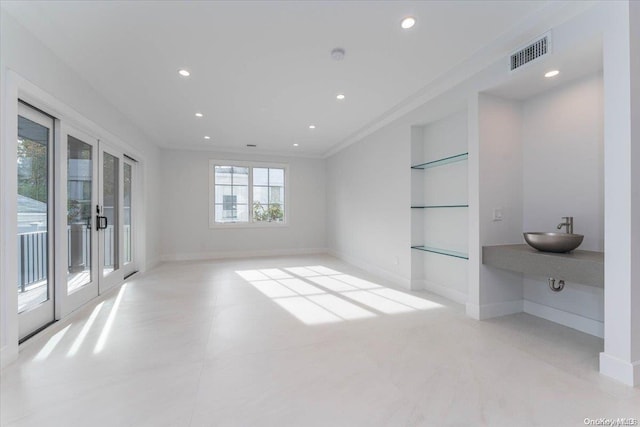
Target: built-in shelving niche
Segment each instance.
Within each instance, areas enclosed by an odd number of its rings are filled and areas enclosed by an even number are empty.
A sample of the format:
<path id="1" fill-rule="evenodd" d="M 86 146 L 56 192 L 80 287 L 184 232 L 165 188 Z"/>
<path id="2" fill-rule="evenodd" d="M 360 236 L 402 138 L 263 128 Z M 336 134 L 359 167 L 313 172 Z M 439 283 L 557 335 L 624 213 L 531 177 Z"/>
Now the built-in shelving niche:
<path id="1" fill-rule="evenodd" d="M 413 126 L 412 131 L 411 179 L 412 185 L 411 191 L 412 267 L 412 283 L 415 288 L 428 288 L 432 286 L 438 289 L 450 288 L 452 292 L 467 296 L 468 224 L 468 203 L 467 162 L 469 155 L 467 151 L 467 112 L 463 111 L 422 126 Z"/>

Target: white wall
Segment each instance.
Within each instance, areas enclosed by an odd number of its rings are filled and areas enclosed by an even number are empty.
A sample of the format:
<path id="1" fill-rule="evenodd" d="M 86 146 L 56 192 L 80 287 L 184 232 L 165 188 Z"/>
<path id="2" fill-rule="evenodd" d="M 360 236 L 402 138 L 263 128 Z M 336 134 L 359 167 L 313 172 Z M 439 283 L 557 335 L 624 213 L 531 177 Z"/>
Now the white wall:
<path id="1" fill-rule="evenodd" d="M 161 154 L 162 175 L 160 181 L 162 200 L 159 210 L 161 221 L 161 251 L 163 260 L 178 260 L 263 255 L 271 255 L 319 252 L 326 251 L 326 218 L 325 161 L 320 159 L 209 152 L 183 151 L 162 149 Z M 285 227 L 235 228 L 209 228 L 208 216 L 209 190 L 209 159 L 284 163 L 289 164 L 288 223 Z"/>
<path id="2" fill-rule="evenodd" d="M 602 74 L 597 74 L 566 84 L 527 100 L 522 104 L 523 182 L 523 231 L 557 231 L 556 225 L 562 222 L 561 216 L 574 216 L 574 232 L 586 236 L 579 250 L 604 251 L 604 182 L 603 133 L 604 123 Z M 604 312 L 603 289 L 568 282 L 562 293 L 554 293 L 548 288 L 546 278 L 527 277 L 524 280 L 525 311 L 544 316 L 592 334 L 602 337 Z"/>
<path id="3" fill-rule="evenodd" d="M 411 172 L 412 157 L 419 156 L 424 147 L 411 144 L 413 138 L 422 138 L 425 125 L 438 121 L 464 109 L 468 93 L 479 83 L 485 85 L 496 78 L 492 68 L 479 80 L 467 81 L 453 89 L 447 87 L 436 91 L 430 101 L 355 143 L 327 158 L 327 221 L 328 245 L 330 252 L 349 262 L 371 271 L 408 289 L 416 285 L 412 280 L 417 274 L 422 282 L 422 252 L 412 249 L 410 245 L 424 243 L 413 239 L 411 221 L 412 215 L 421 215 L 410 208 L 413 199 L 420 198 L 424 187 L 415 184 L 418 171 Z M 416 287 L 421 288 L 424 283 L 418 283 Z M 418 271 L 413 271 L 419 263 Z"/>
<path id="4" fill-rule="evenodd" d="M 410 281 L 410 126 L 390 126 L 382 129 L 361 142 L 352 145 L 327 160 L 327 199 L 328 245 L 333 253 L 352 263 L 368 269 L 396 281 L 399 285 L 409 288 Z"/>
<path id="5" fill-rule="evenodd" d="M 557 231 L 556 225 L 562 222 L 562 216 L 574 216 L 574 233 L 584 234 L 585 238 L 579 249 L 600 251 L 604 250 L 604 174 L 603 141 L 604 118 L 603 111 L 603 83 L 601 73 L 563 85 L 525 101 L 522 106 L 523 178 L 524 203 L 523 218 L 524 229 L 535 231 Z"/>
<path id="6" fill-rule="evenodd" d="M 470 208 L 469 227 L 470 231 L 469 268 L 469 301 L 467 305 L 467 314 L 478 319 L 483 319 L 522 311 L 522 280 L 521 275 L 484 266 L 482 262 L 482 246 L 509 244 L 517 244 L 522 242 L 522 154 L 521 131 L 521 108 L 518 102 L 486 94 L 481 94 L 471 99 L 469 105 L 469 190 Z M 494 221 L 494 209 L 502 210 L 502 220 Z"/>
<path id="7" fill-rule="evenodd" d="M 0 127 L 2 134 L 0 157 L 2 175 L 0 221 L 1 225 L 0 282 L 0 326 L 1 362 L 3 367 L 17 356 L 17 303 L 16 286 L 15 223 L 16 219 L 15 140 L 17 97 L 25 97 L 34 105 L 99 138 L 119 144 L 124 150 L 140 160 L 143 173 L 141 179 L 144 184 L 142 195 L 144 213 L 139 227 L 144 245 L 141 269 L 154 265 L 158 261 L 157 240 L 159 224 L 156 215 L 158 170 L 158 149 L 140 130 L 118 111 L 117 107 L 110 104 L 83 79 L 12 18 L 4 9 L 0 9 L 0 92 L 1 96 Z"/>

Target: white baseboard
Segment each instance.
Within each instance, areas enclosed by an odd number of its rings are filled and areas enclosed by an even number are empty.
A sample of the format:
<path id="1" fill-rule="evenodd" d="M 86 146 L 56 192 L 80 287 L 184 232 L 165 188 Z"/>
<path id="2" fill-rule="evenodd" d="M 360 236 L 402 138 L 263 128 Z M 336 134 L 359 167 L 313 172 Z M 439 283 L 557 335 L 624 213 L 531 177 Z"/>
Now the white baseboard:
<path id="1" fill-rule="evenodd" d="M 18 357 L 18 346 L 16 342 L 16 345 L 6 345 L 0 348 L 0 369 L 3 369 L 10 364 L 15 361 Z"/>
<path id="2" fill-rule="evenodd" d="M 413 280 L 412 283 L 412 290 L 426 290 L 435 294 L 439 295 L 457 303 L 462 304 L 466 304 L 468 299 L 468 295 L 462 292 L 437 283 L 424 280 Z"/>
<path id="3" fill-rule="evenodd" d="M 379 267 L 364 260 L 341 253 L 330 248 L 327 252 L 333 256 L 359 268 L 370 272 L 380 277 L 395 283 L 404 289 L 411 290 L 411 280 L 396 273 Z"/>
<path id="4" fill-rule="evenodd" d="M 507 315 L 519 313 L 523 311 L 523 300 L 516 300 L 514 301 L 510 301 L 488 304 L 479 305 L 471 303 L 466 303 L 466 315 L 477 320 L 484 320 Z"/>
<path id="5" fill-rule="evenodd" d="M 596 320 L 591 319 L 572 313 L 556 309 L 548 306 L 525 300 L 524 303 L 524 312 L 583 332 L 592 335 L 602 338 L 604 337 L 604 323 Z"/>
<path id="6" fill-rule="evenodd" d="M 633 363 L 625 361 L 605 353 L 606 352 L 600 352 L 600 372 L 601 374 L 612 378 L 625 384 L 633 387 L 640 386 L 640 361 L 633 362 Z"/>
<path id="7" fill-rule="evenodd" d="M 195 253 L 169 254 L 163 254 L 160 258 L 161 262 L 182 261 L 213 260 L 218 259 L 247 258 L 281 256 L 310 255 L 313 254 L 323 254 L 327 253 L 327 248 L 302 248 L 298 249 L 285 249 L 265 250 L 243 251 L 222 251 Z"/>

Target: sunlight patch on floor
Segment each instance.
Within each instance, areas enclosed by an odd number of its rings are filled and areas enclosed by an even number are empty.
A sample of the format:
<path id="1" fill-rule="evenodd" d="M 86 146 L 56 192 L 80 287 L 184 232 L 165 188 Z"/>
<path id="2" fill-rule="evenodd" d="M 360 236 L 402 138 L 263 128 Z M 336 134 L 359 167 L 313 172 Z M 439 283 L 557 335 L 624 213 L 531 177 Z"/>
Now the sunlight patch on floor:
<path id="1" fill-rule="evenodd" d="M 302 297 L 291 297 L 289 298 L 284 298 L 274 299 L 275 302 L 288 312 L 307 325 L 313 325 L 340 322 L 344 320 L 306 298 Z"/>
<path id="2" fill-rule="evenodd" d="M 420 310 L 442 307 L 442 305 L 434 302 L 413 296 L 393 289 L 385 288 L 375 289 L 370 291 L 371 293 L 408 306 Z"/>
<path id="3" fill-rule="evenodd" d="M 339 280 L 360 289 L 369 289 L 382 288 L 382 286 L 377 284 L 360 278 L 345 274 L 333 275 L 332 278 Z"/>
<path id="4" fill-rule="evenodd" d="M 270 278 L 258 270 L 244 270 L 242 271 L 236 271 L 237 274 L 247 281 L 251 282 L 252 281 L 267 280 Z"/>
<path id="5" fill-rule="evenodd" d="M 312 295 L 321 294 L 325 293 L 325 291 L 301 279 L 297 278 L 293 278 L 291 279 L 287 279 L 279 280 L 279 284 L 280 283 L 287 287 L 295 292 L 300 295 Z"/>
<path id="6" fill-rule="evenodd" d="M 273 269 L 262 269 L 258 271 L 272 279 L 285 279 L 294 278 L 291 275 L 281 270 L 276 268 L 271 268 Z"/>
<path id="7" fill-rule="evenodd" d="M 308 299 L 313 302 L 331 312 L 346 320 L 350 320 L 368 318 L 377 316 L 375 314 L 334 295 L 328 294 L 318 295 L 309 296 Z"/>
<path id="8" fill-rule="evenodd" d="M 317 276 L 322 275 L 308 268 L 304 267 L 292 267 L 283 269 L 297 276 L 302 277 L 308 277 Z"/>
<path id="9" fill-rule="evenodd" d="M 235 272 L 259 291 L 306 325 L 313 325 L 377 317 L 376 312 L 383 314 L 397 314 L 442 307 L 440 304 L 399 291 L 322 266 L 306 266 L 280 269 L 276 268 L 253 270 L 240 270 Z"/>
<path id="10" fill-rule="evenodd" d="M 264 294 L 270 298 L 277 298 L 286 297 L 297 296 L 298 294 L 287 287 L 273 280 L 266 280 L 262 281 L 256 281 L 250 282 L 254 287 Z"/>
<path id="11" fill-rule="evenodd" d="M 102 307 L 105 301 L 103 301 L 96 306 L 92 312 L 90 316 L 84 325 L 80 333 L 76 338 L 72 346 L 67 354 L 67 357 L 71 357 L 75 355 L 82 345 L 86 337 Z"/>
<path id="12" fill-rule="evenodd" d="M 70 324 L 61 330 L 51 337 L 45 345 L 36 356 L 33 361 L 41 361 L 47 359 L 51 353 L 57 346 L 69 329 L 71 325 Z"/>
<path id="13" fill-rule="evenodd" d="M 128 283 L 124 283 L 121 287 L 110 313 L 108 318 L 104 326 L 98 341 L 94 349 L 94 354 L 98 354 L 103 350 L 107 340 L 114 321 L 117 314 L 118 309 Z"/>
<path id="14" fill-rule="evenodd" d="M 324 276 L 317 277 L 310 277 L 309 280 L 332 291 L 336 292 L 340 292 L 357 290 L 358 289 L 342 281 L 334 279 L 335 278 Z"/>
<path id="15" fill-rule="evenodd" d="M 345 297 L 353 300 L 386 314 L 394 314 L 415 311 L 415 308 L 393 301 L 367 291 L 354 291 L 352 292 L 346 292 L 342 294 Z"/>

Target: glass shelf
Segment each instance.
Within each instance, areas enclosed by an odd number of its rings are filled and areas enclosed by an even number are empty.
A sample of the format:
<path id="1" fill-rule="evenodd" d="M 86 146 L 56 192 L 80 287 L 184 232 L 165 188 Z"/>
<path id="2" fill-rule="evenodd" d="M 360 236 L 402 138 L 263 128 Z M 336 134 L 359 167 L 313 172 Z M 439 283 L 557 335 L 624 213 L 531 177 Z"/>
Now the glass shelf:
<path id="1" fill-rule="evenodd" d="M 428 252 L 435 253 L 439 254 L 468 260 L 468 254 L 456 251 L 449 250 L 424 246 L 413 246 L 410 248 Z"/>
<path id="2" fill-rule="evenodd" d="M 412 169 L 426 169 L 444 165 L 461 161 L 468 159 L 468 152 L 444 158 L 416 165 L 411 166 Z"/>
<path id="3" fill-rule="evenodd" d="M 460 204 L 461 205 L 433 205 L 415 206 L 411 206 L 412 209 L 423 209 L 442 208 L 465 208 L 469 206 L 465 203 L 464 205 Z"/>

